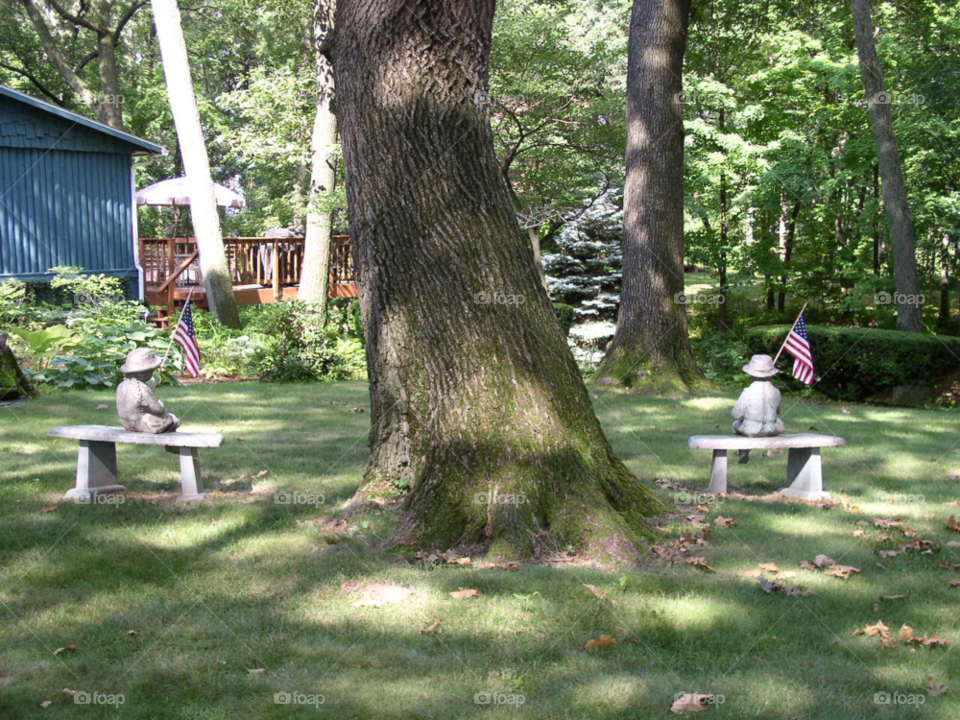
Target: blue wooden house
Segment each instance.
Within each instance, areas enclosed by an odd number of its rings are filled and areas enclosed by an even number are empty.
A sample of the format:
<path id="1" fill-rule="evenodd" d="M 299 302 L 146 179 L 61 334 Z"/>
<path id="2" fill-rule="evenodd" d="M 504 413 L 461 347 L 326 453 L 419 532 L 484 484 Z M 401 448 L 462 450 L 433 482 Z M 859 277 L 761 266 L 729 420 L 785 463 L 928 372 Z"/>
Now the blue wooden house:
<path id="1" fill-rule="evenodd" d="M 78 266 L 90 271 L 126 278 L 141 297 L 143 292 L 143 277 L 137 261 L 136 213 L 133 156 L 164 154 L 163 147 L 0 85 L 0 279 L 40 280 L 49 278 L 48 268 L 65 265 Z"/>

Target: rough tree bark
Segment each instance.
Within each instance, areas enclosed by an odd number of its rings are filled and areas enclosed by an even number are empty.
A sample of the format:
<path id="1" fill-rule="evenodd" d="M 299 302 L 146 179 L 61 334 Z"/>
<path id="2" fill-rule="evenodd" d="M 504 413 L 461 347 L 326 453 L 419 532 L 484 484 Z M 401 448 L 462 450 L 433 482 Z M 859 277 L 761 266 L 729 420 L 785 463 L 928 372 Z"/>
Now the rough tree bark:
<path id="1" fill-rule="evenodd" d="M 883 204 L 890 231 L 890 241 L 894 258 L 894 276 L 897 295 L 897 329 L 910 332 L 920 332 L 924 329 L 920 297 L 920 283 L 916 265 L 915 240 L 911 214 L 906 193 L 897 143 L 891 122 L 890 98 L 885 88 L 882 70 L 876 50 L 870 0 L 851 0 L 852 9 L 861 73 L 866 94 L 882 183 Z"/>
<path id="2" fill-rule="evenodd" d="M 521 234 L 498 168 L 486 102 L 494 0 L 338 0 L 334 35 L 328 51 L 333 62 L 352 237 L 355 243 L 371 396 L 371 458 L 358 499 L 377 495 L 403 477 L 412 487 L 402 506 L 398 540 L 442 548 L 462 544 L 487 546 L 489 555 L 517 556 L 570 544 L 585 551 L 617 558 L 632 558 L 645 529 L 645 517 L 660 508 L 657 501 L 611 452 L 534 264 L 533 251 Z"/>
<path id="3" fill-rule="evenodd" d="M 332 30 L 335 3 L 331 0 L 316 0 L 314 11 L 314 39 L 317 79 L 317 94 L 316 113 L 311 143 L 312 157 L 312 166 L 306 225 L 303 270 L 297 298 L 314 304 L 321 316 L 325 315 L 328 295 L 330 256 L 331 216 L 329 209 L 315 206 L 334 190 L 336 178 L 336 159 L 333 151 L 337 135 L 337 124 L 332 105 L 333 101 L 334 83 L 332 67 L 321 51 L 324 42 Z"/>
<path id="4" fill-rule="evenodd" d="M 207 303 L 220 322 L 231 327 L 241 326 L 221 234 L 220 223 L 208 158 L 192 81 L 178 7 L 176 0 L 151 0 L 168 94 L 189 187 L 191 200 L 190 210 L 197 241 Z"/>
<path id="5" fill-rule="evenodd" d="M 690 8 L 689 0 L 634 0 L 630 26 L 627 84 L 627 139 L 622 282 L 621 301 L 615 335 L 607 354 L 597 371 L 598 382 L 631 385 L 641 378 L 666 391 L 695 385 L 703 379 L 694 360 L 689 340 L 684 305 L 677 300 L 684 290 L 683 260 L 684 230 L 682 62 L 685 54 Z"/>

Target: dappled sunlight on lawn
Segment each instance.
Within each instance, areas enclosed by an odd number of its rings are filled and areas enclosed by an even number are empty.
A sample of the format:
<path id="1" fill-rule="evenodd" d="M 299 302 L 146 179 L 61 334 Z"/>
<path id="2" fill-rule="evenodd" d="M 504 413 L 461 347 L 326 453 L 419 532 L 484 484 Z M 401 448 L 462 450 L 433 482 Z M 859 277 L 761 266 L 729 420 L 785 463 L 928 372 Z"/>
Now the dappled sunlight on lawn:
<path id="1" fill-rule="evenodd" d="M 960 655 L 948 649 L 879 648 L 875 638 L 853 637 L 849 632 L 882 619 L 895 630 L 904 623 L 960 641 L 953 573 L 940 567 L 953 535 L 943 525 L 960 493 L 949 475 L 951 438 L 940 412 L 851 407 L 851 416 L 829 403 L 796 405 L 790 430 L 840 431 L 852 444 L 823 453 L 827 490 L 846 488 L 862 512 L 728 498 L 703 510 L 711 532 L 696 550 L 717 573 L 645 556 L 646 569 L 611 571 L 576 563 L 524 564 L 518 572 L 488 567 L 420 566 L 410 553 L 382 547 L 393 528 L 389 514 L 373 514 L 367 527 L 349 519 L 336 533 L 329 527 L 359 484 L 367 458 L 368 412 L 366 387 L 358 383 L 306 386 L 244 384 L 160 389 L 168 408 L 186 410 L 192 427 L 217 427 L 228 439 L 222 448 L 200 452 L 209 495 L 200 505 L 176 505 L 177 458 L 159 449 L 122 448 L 118 458 L 129 500 L 118 506 L 85 506 L 61 501 L 75 474 L 76 445 L 44 436 L 55 423 L 113 423 L 110 393 L 72 393 L 31 400 L 0 424 L 0 434 L 13 449 L 0 473 L 0 597 L 16 617 L 0 628 L 0 682 L 16 707 L 35 708 L 60 687 L 78 687 L 125 693 L 124 716 L 132 719 L 260 717 L 314 716 L 316 708 L 275 705 L 275 692 L 323 693 L 321 713 L 344 718 L 588 718 L 667 717 L 676 692 L 723 694 L 725 703 L 707 711 L 718 717 L 796 717 L 874 720 L 878 691 L 922 692 L 929 674 L 945 680 L 960 671 Z M 614 448 L 671 509 L 675 493 L 651 482 L 665 476 L 702 491 L 708 483 L 710 454 L 686 448 L 690 434 L 724 432 L 735 393 L 706 395 L 676 402 L 611 391 L 595 404 Z M 731 464 L 731 489 L 767 494 L 784 485 L 787 454 L 755 454 L 747 466 Z M 945 549 L 930 556 L 912 552 L 880 561 L 873 540 L 894 531 L 871 527 L 873 518 L 898 518 Z M 765 593 L 750 575 L 761 562 L 778 562 L 784 581 L 818 593 L 801 598 Z M 846 580 L 798 567 L 821 553 L 863 570 Z M 957 700 L 949 695 L 929 699 L 921 717 L 954 720 Z M 690 512 L 653 520 L 671 539 L 691 530 Z M 474 702 L 484 692 L 525 697 L 522 707 Z M 605 633 L 618 640 L 610 649 L 584 650 L 584 643 Z M 894 493 L 923 494 L 924 503 L 884 501 Z M 449 596 L 461 587 L 480 591 L 468 600 Z M 713 525 L 717 514 L 738 520 L 731 528 Z M 278 503 L 279 492 L 310 501 Z M 859 521 L 868 521 L 866 538 L 854 537 Z M 89 718 L 114 717 L 91 707 Z M 72 642 L 79 649 L 51 655 Z"/>

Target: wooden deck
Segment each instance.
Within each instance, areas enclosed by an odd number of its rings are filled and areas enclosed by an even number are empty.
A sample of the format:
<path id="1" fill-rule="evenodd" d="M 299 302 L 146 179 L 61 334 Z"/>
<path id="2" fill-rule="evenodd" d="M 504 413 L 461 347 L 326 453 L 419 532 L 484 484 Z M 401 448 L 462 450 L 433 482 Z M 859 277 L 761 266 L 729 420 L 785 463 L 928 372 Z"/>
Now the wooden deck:
<path id="1" fill-rule="evenodd" d="M 296 299 L 302 267 L 304 237 L 287 238 L 225 238 L 224 242 L 229 270 L 234 281 L 234 292 L 239 305 L 264 304 Z M 158 310 L 153 320 L 162 326 L 166 325 L 174 311 L 190 297 L 197 307 L 207 307 L 195 238 L 139 238 L 140 264 L 144 270 L 145 298 Z M 348 236 L 332 236 L 331 243 L 329 298 L 357 298 L 352 247 Z"/>

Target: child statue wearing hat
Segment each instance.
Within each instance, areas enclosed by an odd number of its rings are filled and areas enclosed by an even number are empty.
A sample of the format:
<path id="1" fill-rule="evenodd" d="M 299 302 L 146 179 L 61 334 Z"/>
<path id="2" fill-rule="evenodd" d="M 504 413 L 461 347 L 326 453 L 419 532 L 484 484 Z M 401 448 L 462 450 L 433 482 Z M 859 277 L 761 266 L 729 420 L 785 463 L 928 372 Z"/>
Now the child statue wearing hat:
<path id="1" fill-rule="evenodd" d="M 129 352 L 125 364 L 120 368 L 125 377 L 117 389 L 117 410 L 126 431 L 156 434 L 174 432 L 179 426 L 180 422 L 176 416 L 166 411 L 163 402 L 158 399 L 148 383 L 156 369 L 161 366 L 163 361 L 149 348 L 139 348 Z"/>
<path id="2" fill-rule="evenodd" d="M 769 355 L 754 355 L 748 364 L 743 367 L 744 372 L 757 380 L 743 390 L 732 412 L 734 430 L 737 434 L 749 437 L 769 437 L 776 436 L 784 432 L 785 426 L 778 416 L 781 406 L 781 392 L 767 379 L 779 373 Z M 746 463 L 749 458 L 749 450 L 740 450 L 739 463 Z"/>

